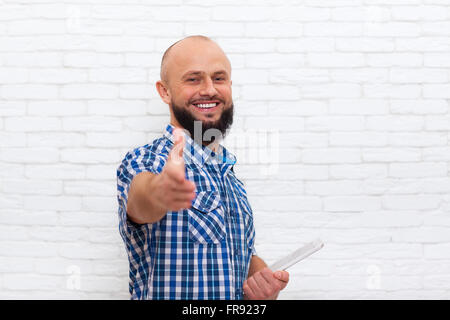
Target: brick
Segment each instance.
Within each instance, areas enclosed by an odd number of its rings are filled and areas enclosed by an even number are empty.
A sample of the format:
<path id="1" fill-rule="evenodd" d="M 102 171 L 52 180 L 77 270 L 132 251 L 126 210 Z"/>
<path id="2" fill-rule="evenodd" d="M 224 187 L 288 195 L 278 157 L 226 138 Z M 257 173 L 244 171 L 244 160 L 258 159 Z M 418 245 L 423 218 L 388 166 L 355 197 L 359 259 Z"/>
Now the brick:
<path id="1" fill-rule="evenodd" d="M 288 53 L 299 52 L 326 52 L 333 51 L 335 46 L 335 39 L 330 37 L 331 38 L 319 37 L 311 37 L 309 38 L 301 38 L 293 40 L 294 39 L 277 39 L 276 44 L 276 48 L 278 52 Z"/>
<path id="2" fill-rule="evenodd" d="M 44 211 L 55 210 L 67 210 L 76 211 L 81 209 L 81 197 L 65 196 L 45 196 L 41 195 L 39 196 L 29 195 L 24 200 L 24 208 L 27 210 L 40 210 Z"/>
<path id="3" fill-rule="evenodd" d="M 2 190 L 5 194 L 28 194 L 51 195 L 62 195 L 62 181 L 57 181 L 45 180 L 47 181 L 40 180 L 18 179 L 5 179 L 0 182 Z"/>
<path id="4" fill-rule="evenodd" d="M 16 84 L 28 82 L 28 70 L 23 68 L 12 68 L 2 67 L 2 71 L 0 74 L 0 83 L 3 84 Z"/>
<path id="5" fill-rule="evenodd" d="M 308 117 L 305 123 L 307 131 L 356 131 L 363 130 L 364 126 L 364 118 L 361 116 L 316 116 L 314 117 Z"/>
<path id="6" fill-rule="evenodd" d="M 26 241 L 2 241 L 0 244 L 0 252 L 1 256 L 14 257 L 53 257 L 57 255 L 57 244 L 39 241 L 32 241 L 34 242 Z M 12 247 L 15 250 L 11 250 Z"/>
<path id="7" fill-rule="evenodd" d="M 147 76 L 145 70 L 136 68 L 104 68 L 100 69 L 91 69 L 89 72 L 89 77 L 90 81 L 94 82 L 107 83 L 136 83 L 145 82 Z"/>
<path id="8" fill-rule="evenodd" d="M 444 100 L 440 100 L 438 99 L 434 100 L 430 99 L 418 100 L 409 100 L 400 99 L 396 100 L 390 100 L 390 109 L 391 113 L 396 114 L 420 114 L 424 115 L 429 114 L 443 114 L 447 113 L 448 109 L 448 103 Z M 426 120 L 426 126 L 427 124 L 427 119 Z M 433 118 L 432 116 L 429 118 Z"/>
<path id="9" fill-rule="evenodd" d="M 5 129 L 8 131 L 23 132 L 46 131 L 57 131 L 61 130 L 61 122 L 58 118 L 50 117 L 8 117 L 5 122 Z"/>
<path id="10" fill-rule="evenodd" d="M 17 52 L 13 53 L 7 52 L 0 55 L 2 59 L 5 66 L 14 67 L 61 67 L 63 59 L 63 54 L 59 52 L 31 52 L 33 53 L 25 52 Z"/>
<path id="11" fill-rule="evenodd" d="M 86 175 L 85 168 L 83 165 L 70 164 L 64 163 L 60 163 L 58 164 L 47 165 L 43 164 L 27 164 L 25 167 L 25 177 L 32 179 L 45 179 L 56 180 L 69 179 L 73 180 L 84 179 Z"/>
<path id="12" fill-rule="evenodd" d="M 118 87 L 114 85 L 100 84 L 71 84 L 62 86 L 60 96 L 64 99 L 113 99 L 118 97 L 119 92 Z"/>
<path id="13" fill-rule="evenodd" d="M 363 54 L 359 53 L 308 53 L 307 58 L 308 65 L 315 67 L 331 67 L 329 68 L 338 67 L 362 67 L 365 63 Z"/>
<path id="14" fill-rule="evenodd" d="M 395 98 L 404 99 L 402 98 L 408 99 L 419 98 L 421 94 L 422 89 L 420 85 L 396 84 L 377 84 L 373 85 L 364 85 L 363 88 L 364 96 L 371 98 Z"/>
<path id="15" fill-rule="evenodd" d="M 318 197 L 308 196 L 268 196 L 263 199 L 259 198 L 255 198 L 252 202 L 252 206 L 253 210 L 274 210 L 282 212 L 282 211 L 303 210 L 313 210 L 318 211 L 322 208 L 321 201 Z"/>
<path id="16" fill-rule="evenodd" d="M 270 101 L 268 104 L 268 114 L 271 115 L 294 116 L 312 116 L 325 115 L 327 112 L 327 105 L 323 101 L 309 100 L 303 100 L 298 101 L 281 101 L 283 102 L 275 101 Z"/>
<path id="17" fill-rule="evenodd" d="M 390 21 L 390 11 L 388 8 L 384 8 L 380 6 L 360 6 L 358 7 L 343 7 L 333 8 L 331 12 L 331 20 L 336 21 L 342 21 L 346 22 L 349 21 L 361 21 L 365 22 L 382 21 Z"/>
<path id="18" fill-rule="evenodd" d="M 291 85 L 302 83 L 317 83 L 326 82 L 330 81 L 329 73 L 327 71 L 319 69 L 304 69 L 297 69 L 296 68 L 297 72 L 293 72 L 289 69 L 278 69 L 270 71 L 270 83 L 273 84 L 293 84 Z"/>
<path id="19" fill-rule="evenodd" d="M 330 171 L 330 177 L 336 179 L 357 179 L 378 178 L 387 177 L 387 166 L 382 164 L 342 164 L 340 165 L 331 165 L 329 169 Z M 362 153 L 363 157 L 364 155 L 365 149 Z"/>
<path id="20" fill-rule="evenodd" d="M 392 240 L 396 242 L 421 243 L 444 243 L 449 241 L 450 234 L 448 228 L 442 227 L 415 227 L 417 228 L 400 229 L 393 232 Z"/>
<path id="21" fill-rule="evenodd" d="M 302 24 L 295 22 L 278 21 L 276 22 L 257 22 L 245 25 L 245 30 L 244 37 L 261 38 L 271 38 L 276 37 L 291 38 L 300 37 L 302 34 Z"/>
<path id="22" fill-rule="evenodd" d="M 112 259 L 117 258 L 119 249 L 121 249 L 118 245 L 112 244 L 88 244 L 82 241 L 75 243 L 63 243 L 59 244 L 58 248 L 58 252 L 61 257 L 75 259 L 97 259 L 95 260 Z"/>
<path id="23" fill-rule="evenodd" d="M 245 64 L 247 68 L 290 68 L 301 67 L 305 65 L 305 60 L 304 55 L 295 53 L 289 54 L 277 54 L 271 53 L 269 54 L 247 55 Z"/>
<path id="24" fill-rule="evenodd" d="M 54 34 L 64 34 L 66 31 L 66 22 L 62 20 L 47 20 L 43 19 L 35 20 L 30 20 L 22 20 L 12 21 L 8 23 L 7 28 L 9 35 L 31 35 Z"/>
<path id="25" fill-rule="evenodd" d="M 128 36 L 124 37 L 114 36 L 104 36 L 97 39 L 93 46 L 94 50 L 101 53 L 111 53 L 134 52 L 152 52 L 155 47 L 155 43 L 153 39 L 148 37 L 142 36 Z"/>
<path id="26" fill-rule="evenodd" d="M 30 274 L 21 274 L 17 275 L 13 274 L 6 274 L 3 279 L 3 285 L 5 289 L 10 290 L 54 290 L 60 286 L 62 281 L 60 279 L 49 276 Z"/>
<path id="27" fill-rule="evenodd" d="M 323 196 L 332 195 L 358 195 L 362 193 L 361 182 L 350 180 L 346 181 L 309 181 L 305 182 L 305 194 L 312 195 L 319 195 Z"/>
<path id="28" fill-rule="evenodd" d="M 207 27 L 208 32 L 208 36 L 213 37 L 243 37 L 245 30 L 245 24 L 242 22 L 231 22 L 213 21 L 195 22 L 187 21 L 184 26 L 186 35 L 190 35 L 203 34 Z"/>
<path id="29" fill-rule="evenodd" d="M 63 130 L 66 131 L 96 132 L 101 131 L 101 132 L 120 131 L 122 128 L 122 123 L 119 118 L 103 116 L 91 116 L 87 117 L 77 117 L 63 118 L 62 125 Z"/>
<path id="30" fill-rule="evenodd" d="M 100 163 L 111 163 L 119 161 L 121 157 L 120 153 L 116 150 L 109 149 L 95 148 L 68 148 L 70 149 L 65 149 L 60 152 L 61 161 L 71 163 L 87 164 Z"/>
<path id="31" fill-rule="evenodd" d="M 25 133 L 17 132 L 0 132 L 0 145 L 3 147 L 25 147 L 26 145 L 26 135 Z"/>
<path id="32" fill-rule="evenodd" d="M 56 148 L 44 147 L 30 147 L 26 148 L 2 148 L 0 154 L 0 160 L 2 161 L 16 163 L 21 163 L 25 164 L 29 163 L 33 164 L 50 163 L 55 163 L 59 161 L 59 152 Z"/>
<path id="33" fill-rule="evenodd" d="M 28 115 L 37 116 L 65 116 L 82 115 L 86 114 L 87 107 L 85 102 L 81 101 L 69 101 L 57 100 L 55 101 L 30 101 L 28 104 L 27 111 Z"/>
<path id="34" fill-rule="evenodd" d="M 56 99 L 58 94 L 58 87 L 51 85 L 25 84 L 18 84 L 16 85 L 3 85 L 0 89 L 0 96 L 4 99 L 8 99 L 14 100 L 21 99 Z"/>
<path id="35" fill-rule="evenodd" d="M 394 52 L 396 53 L 368 53 L 366 57 L 367 65 L 371 67 L 421 67 L 423 63 L 423 58 L 421 54 L 417 53 L 400 53 Z"/>
<path id="36" fill-rule="evenodd" d="M 438 243 L 436 244 L 425 244 L 424 247 L 424 258 L 429 259 L 449 259 L 450 257 L 450 245 L 447 243 Z"/>
<path id="37" fill-rule="evenodd" d="M 328 99 L 332 97 L 341 98 L 359 98 L 362 92 L 360 84 L 331 83 L 327 83 L 325 84 L 321 84 L 305 85 L 301 86 L 300 91 L 302 98 L 312 98 L 317 99 L 323 98 Z"/>
<path id="38" fill-rule="evenodd" d="M 383 203 L 383 207 L 390 210 L 430 210 L 437 209 L 439 205 L 441 200 L 439 196 L 433 195 L 391 195 L 387 196 L 384 196 L 382 201 Z"/>
<path id="39" fill-rule="evenodd" d="M 334 197 L 325 197 L 323 202 L 325 211 L 344 212 L 355 211 L 359 211 L 374 210 L 381 209 L 381 200 L 379 197 L 361 196 L 338 196 Z"/>
<path id="40" fill-rule="evenodd" d="M 24 115 L 26 112 L 26 102 L 24 101 L 8 101 L 4 100 L 6 101 L 0 101 L 0 116 L 13 116 Z"/>
<path id="41" fill-rule="evenodd" d="M 441 6 L 430 6 L 422 5 L 420 6 L 406 6 L 392 7 L 391 10 L 392 18 L 395 20 L 401 20 L 408 21 L 445 20 L 448 16 L 447 11 L 446 13 L 445 7 Z"/>
<path id="42" fill-rule="evenodd" d="M 433 133 L 421 132 L 419 133 L 393 133 L 389 134 L 389 145 L 396 146 L 426 147 L 437 146 L 443 146 L 447 144 L 447 133 Z"/>
<path id="43" fill-rule="evenodd" d="M 361 154 L 358 149 L 344 148 L 330 148 L 326 149 L 309 149 L 303 151 L 302 161 L 303 163 L 324 164 L 349 163 L 357 163 L 361 162 Z"/>
<path id="44" fill-rule="evenodd" d="M 389 167 L 389 176 L 400 178 L 413 178 L 436 177 L 442 177 L 447 175 L 447 164 L 445 163 L 409 163 L 405 164 L 393 163 Z"/>
<path id="45" fill-rule="evenodd" d="M 333 81 L 339 82 L 362 83 L 360 82 L 369 83 L 383 83 L 388 82 L 388 70 L 386 69 L 365 68 L 351 69 L 346 69 L 340 68 L 336 69 L 330 70 L 330 79 Z"/>
<path id="46" fill-rule="evenodd" d="M 78 133 L 60 133 L 57 135 L 49 133 L 29 133 L 27 137 L 28 144 L 39 147 L 80 147 L 85 145 L 86 138 L 84 134 Z"/>
<path id="47" fill-rule="evenodd" d="M 387 144 L 388 138 L 386 133 L 375 133 L 367 132 L 369 133 L 353 132 L 331 132 L 329 138 L 329 145 L 332 146 L 386 146 Z"/>
<path id="48" fill-rule="evenodd" d="M 424 52 L 448 52 L 450 45 L 450 39 L 444 36 L 440 37 L 427 36 L 425 37 L 410 38 L 400 39 L 402 38 L 396 39 L 396 49 L 399 51 Z"/>
<path id="49" fill-rule="evenodd" d="M 271 101 L 276 100 L 295 100 L 300 99 L 299 90 L 296 86 L 292 86 L 286 85 L 276 87 L 268 85 L 245 85 L 243 88 L 242 98 L 246 100 L 267 100 Z"/>
<path id="50" fill-rule="evenodd" d="M 387 114 L 389 110 L 389 105 L 387 100 L 381 99 L 366 99 L 330 99 L 329 106 L 329 113 L 332 115 L 382 115 Z"/>
<path id="51" fill-rule="evenodd" d="M 72 195 L 85 195 L 90 196 L 88 195 L 108 196 L 115 195 L 116 191 L 116 187 L 115 183 L 111 183 L 112 179 L 106 182 L 96 181 L 64 181 L 64 193 Z M 112 174 L 110 178 L 114 177 Z"/>
<path id="52" fill-rule="evenodd" d="M 429 36 L 449 36 L 450 34 L 450 22 L 448 21 L 440 21 L 438 22 L 426 22 L 422 23 L 422 35 Z"/>
<path id="53" fill-rule="evenodd" d="M 121 67 L 124 63 L 124 59 L 121 53 L 104 53 L 82 52 L 69 52 L 64 54 L 63 62 L 64 66 L 69 67 L 95 68 L 98 67 Z"/>
<path id="54" fill-rule="evenodd" d="M 363 23 L 339 22 L 306 22 L 304 25 L 304 35 L 308 37 L 323 36 L 348 37 L 363 36 Z"/>
<path id="55" fill-rule="evenodd" d="M 421 29 L 420 25 L 416 23 L 404 22 L 385 22 L 383 23 L 369 23 L 365 24 L 365 35 L 372 37 L 417 37 L 421 35 Z"/>
<path id="56" fill-rule="evenodd" d="M 158 53 L 129 53 L 125 54 L 125 65 L 131 67 L 153 67 L 158 69 L 158 77 L 159 75 L 159 68 L 161 63 L 162 55 Z M 118 69 L 119 73 L 122 69 Z M 119 75 L 119 79 L 121 78 Z"/>
<path id="57" fill-rule="evenodd" d="M 44 225 L 55 226 L 58 222 L 58 218 L 56 212 L 52 211 L 42 211 L 28 212 L 21 209 L 16 209 L 2 208 L 0 211 L 0 222 L 4 225 L 13 225 L 33 226 Z"/>
<path id="58" fill-rule="evenodd" d="M 70 83 L 75 83 L 86 82 L 88 78 L 87 72 L 82 70 L 68 69 L 37 69 L 34 68 L 29 71 L 29 81 L 35 83 L 59 84 Z"/>
<path id="59" fill-rule="evenodd" d="M 232 38 L 225 38 L 220 40 L 220 44 L 221 48 L 228 54 L 243 53 L 273 53 L 275 46 L 275 39 L 254 39 Z"/>
<path id="60" fill-rule="evenodd" d="M 425 84 L 423 87 L 423 97 L 428 98 L 441 98 L 448 99 L 450 96 L 450 85 L 448 84 L 428 84 L 430 85 Z"/>
<path id="61" fill-rule="evenodd" d="M 217 6 L 212 9 L 212 20 L 219 21 L 266 21 L 270 18 L 271 10 L 267 7 L 259 7 L 251 6 L 253 7 L 245 6 L 240 6 L 238 10 L 234 7 L 226 6 Z"/>
<path id="62" fill-rule="evenodd" d="M 421 160 L 421 152 L 419 148 L 402 148 L 398 147 L 392 148 L 364 148 L 362 151 L 362 156 L 364 161 L 371 162 L 386 162 L 386 163 L 399 161 L 404 162 L 412 162 Z"/>
<path id="63" fill-rule="evenodd" d="M 40 227 L 35 227 L 30 230 L 30 236 L 34 241 L 39 240 L 56 242 L 81 241 L 87 238 L 88 230 L 82 228 L 72 227 L 62 227 L 38 226 Z"/>
<path id="64" fill-rule="evenodd" d="M 424 148 L 423 153 L 423 160 L 426 161 L 450 161 L 450 149 L 447 147 L 433 147 L 429 148 Z"/>
<path id="65" fill-rule="evenodd" d="M 154 85 L 132 84 L 124 84 L 120 86 L 119 91 L 119 97 L 123 99 L 146 99 L 159 98 L 159 96 Z"/>
<path id="66" fill-rule="evenodd" d="M 137 144 L 142 145 L 146 144 L 146 138 L 144 132 L 124 132 L 118 133 L 94 133 L 94 132 L 86 134 L 86 146 L 91 147 L 126 147 Z"/>
<path id="67" fill-rule="evenodd" d="M 423 118 L 419 116 L 407 116 L 398 115 L 394 116 L 373 116 L 367 117 L 366 124 L 366 129 L 376 131 L 418 131 L 422 130 L 424 122 Z"/>

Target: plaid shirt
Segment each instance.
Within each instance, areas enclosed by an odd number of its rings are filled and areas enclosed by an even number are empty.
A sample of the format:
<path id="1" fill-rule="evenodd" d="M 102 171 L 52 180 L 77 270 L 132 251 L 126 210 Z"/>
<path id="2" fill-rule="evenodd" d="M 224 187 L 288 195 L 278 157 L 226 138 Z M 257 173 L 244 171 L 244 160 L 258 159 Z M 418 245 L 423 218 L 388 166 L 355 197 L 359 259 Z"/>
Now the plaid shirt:
<path id="1" fill-rule="evenodd" d="M 252 212 L 243 183 L 234 175 L 233 166 L 236 162 L 236 157 L 220 145 L 217 153 L 206 147 L 198 144 L 186 134 L 186 143 L 183 153 L 186 171 L 186 179 L 195 182 L 197 195 L 193 201 L 191 208 L 178 211 L 170 211 L 157 223 L 139 225 L 128 219 L 126 212 L 128 193 L 132 179 L 140 172 L 147 171 L 156 174 L 161 173 L 173 144 L 173 126 L 169 124 L 162 137 L 148 144 L 128 152 L 117 170 L 119 229 L 128 253 L 131 299 L 243 299 L 243 282 L 247 277 L 251 256 L 256 253 L 254 249 L 254 241 L 255 235 Z"/>

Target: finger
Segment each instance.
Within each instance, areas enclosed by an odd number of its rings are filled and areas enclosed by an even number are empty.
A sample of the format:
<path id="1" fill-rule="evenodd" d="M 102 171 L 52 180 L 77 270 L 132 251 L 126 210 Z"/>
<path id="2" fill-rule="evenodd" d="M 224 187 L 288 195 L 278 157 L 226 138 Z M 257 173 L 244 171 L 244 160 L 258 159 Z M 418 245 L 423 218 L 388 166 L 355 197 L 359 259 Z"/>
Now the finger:
<path id="1" fill-rule="evenodd" d="M 274 278 L 278 280 L 280 282 L 281 288 L 280 290 L 282 290 L 286 287 L 288 282 L 289 282 L 289 273 L 286 271 L 276 271 L 274 274 Z"/>
<path id="2" fill-rule="evenodd" d="M 176 181 L 169 181 L 169 189 L 173 192 L 188 193 L 197 191 L 196 190 L 196 186 L 194 182 L 184 179 L 182 183 L 180 183 Z"/>
<path id="3" fill-rule="evenodd" d="M 246 281 L 244 281 L 243 287 L 244 293 L 247 298 L 251 300 L 254 300 L 256 298 L 255 295 L 253 291 L 249 286 L 246 279 Z"/>
<path id="4" fill-rule="evenodd" d="M 171 211 L 177 211 L 185 209 L 188 209 L 192 206 L 191 201 L 174 201 L 168 206 Z"/>
<path id="5" fill-rule="evenodd" d="M 286 271 L 277 271 L 274 273 L 274 277 L 279 280 L 287 283 L 289 280 L 289 273 Z"/>
<path id="6" fill-rule="evenodd" d="M 258 272 L 253 275 L 253 276 L 255 279 L 257 283 L 257 284 L 261 290 L 263 296 L 266 297 L 267 297 L 273 294 L 273 291 L 275 291 L 274 284 L 275 283 L 271 283 L 265 279 L 262 272 Z"/>
<path id="7" fill-rule="evenodd" d="M 249 287 L 253 293 L 255 297 L 256 298 L 262 295 L 261 290 L 261 289 L 257 283 L 253 274 L 253 276 L 249 278 L 245 281 L 247 281 L 248 288 Z"/>
<path id="8" fill-rule="evenodd" d="M 168 161 L 165 166 L 164 171 L 167 175 L 169 179 L 169 183 L 176 185 L 182 184 L 186 180 L 185 175 L 185 173 L 184 164 L 180 162 L 177 164 L 172 161 L 174 160 L 168 160 Z"/>
<path id="9" fill-rule="evenodd" d="M 189 201 L 189 202 L 196 198 L 196 194 L 194 193 L 176 193 L 172 195 L 174 196 L 173 197 L 174 201 L 186 202 Z"/>

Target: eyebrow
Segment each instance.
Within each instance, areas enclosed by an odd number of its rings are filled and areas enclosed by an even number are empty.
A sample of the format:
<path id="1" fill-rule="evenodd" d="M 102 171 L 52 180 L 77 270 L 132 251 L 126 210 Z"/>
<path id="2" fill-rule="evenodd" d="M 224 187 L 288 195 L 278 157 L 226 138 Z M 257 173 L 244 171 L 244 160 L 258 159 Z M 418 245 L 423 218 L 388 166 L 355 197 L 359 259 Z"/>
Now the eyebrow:
<path id="1" fill-rule="evenodd" d="M 196 75 L 201 75 L 205 73 L 206 72 L 201 71 L 197 71 L 193 70 L 185 73 L 182 78 L 185 78 L 189 76 Z M 214 72 L 213 75 L 221 74 L 225 74 L 228 75 L 228 73 L 224 70 L 221 70 Z"/>

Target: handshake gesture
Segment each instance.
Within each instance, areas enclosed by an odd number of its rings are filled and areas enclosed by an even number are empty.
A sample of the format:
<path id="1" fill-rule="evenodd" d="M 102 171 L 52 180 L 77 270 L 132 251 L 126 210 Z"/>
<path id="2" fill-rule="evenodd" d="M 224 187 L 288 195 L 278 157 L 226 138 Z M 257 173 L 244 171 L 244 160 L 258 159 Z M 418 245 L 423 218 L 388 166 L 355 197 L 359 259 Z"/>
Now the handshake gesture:
<path id="1" fill-rule="evenodd" d="M 186 179 L 185 176 L 185 163 L 183 157 L 183 151 L 185 144 L 185 139 L 184 134 L 181 129 L 175 128 L 173 133 L 174 137 L 174 146 L 170 152 L 166 163 L 161 173 L 156 177 L 159 188 L 156 189 L 157 195 L 155 198 L 158 206 L 159 206 L 167 211 L 176 211 L 192 207 L 191 206 L 191 201 L 195 198 L 196 194 L 195 192 L 196 188 L 195 183 Z"/>

